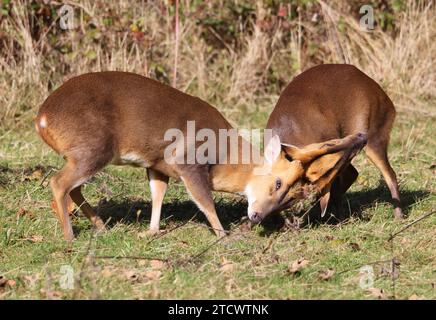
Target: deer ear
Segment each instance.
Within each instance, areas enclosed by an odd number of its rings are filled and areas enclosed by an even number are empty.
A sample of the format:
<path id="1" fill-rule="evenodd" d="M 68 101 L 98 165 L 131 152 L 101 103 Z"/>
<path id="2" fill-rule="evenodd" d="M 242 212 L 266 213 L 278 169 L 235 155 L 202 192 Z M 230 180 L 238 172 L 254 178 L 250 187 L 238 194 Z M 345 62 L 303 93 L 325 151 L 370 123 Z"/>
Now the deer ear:
<path id="1" fill-rule="evenodd" d="M 320 200 L 321 216 L 322 217 L 324 217 L 327 210 L 328 204 L 329 204 L 330 196 L 330 190 L 328 190 L 325 194 L 321 196 Z"/>
<path id="2" fill-rule="evenodd" d="M 322 192 L 320 199 L 321 217 L 324 217 L 326 213 L 330 199 L 330 191 L 331 185 L 335 177 L 334 170 L 342 158 L 343 154 L 340 152 L 333 154 L 329 154 L 322 156 L 311 163 L 307 169 L 305 175 L 307 179 L 316 185 L 318 189 Z"/>
<path id="3" fill-rule="evenodd" d="M 299 157 L 297 156 L 301 153 L 301 149 L 296 146 L 291 144 L 281 143 L 281 147 L 283 152 L 286 153 L 287 156 L 293 160 L 297 160 L 295 159 L 301 160 L 297 158 Z"/>
<path id="4" fill-rule="evenodd" d="M 337 152 L 339 153 L 328 154 L 320 157 L 313 161 L 307 168 L 305 174 L 306 178 L 312 183 L 317 181 L 324 176 L 331 170 L 336 166 L 343 156 L 343 152 Z"/>
<path id="5" fill-rule="evenodd" d="M 280 139 L 278 135 L 274 135 L 270 140 L 265 148 L 264 156 L 266 161 L 269 165 L 272 165 L 279 157 L 281 152 L 281 148 Z"/>
<path id="6" fill-rule="evenodd" d="M 326 152 L 320 148 L 319 144 L 314 144 L 301 148 L 294 145 L 282 143 L 282 149 L 287 155 L 289 157 L 293 160 L 298 160 L 302 162 L 303 163 L 307 163 L 311 161 L 318 156 Z"/>
<path id="7" fill-rule="evenodd" d="M 323 155 L 330 154 L 338 152 L 352 148 L 355 148 L 357 144 L 362 144 L 365 138 L 366 142 L 366 136 L 362 135 L 350 135 L 346 137 L 341 139 L 334 139 L 319 143 L 314 143 L 300 148 L 294 145 L 282 144 L 282 148 L 284 152 L 294 160 L 299 160 L 303 163 L 308 163 Z"/>

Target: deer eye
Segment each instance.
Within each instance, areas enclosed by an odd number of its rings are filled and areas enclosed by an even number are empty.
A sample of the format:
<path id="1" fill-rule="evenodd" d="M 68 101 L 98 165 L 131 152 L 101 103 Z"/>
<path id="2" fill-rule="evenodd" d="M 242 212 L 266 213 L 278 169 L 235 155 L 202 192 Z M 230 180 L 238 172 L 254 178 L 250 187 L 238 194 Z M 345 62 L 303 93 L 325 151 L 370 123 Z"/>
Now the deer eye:
<path id="1" fill-rule="evenodd" d="M 275 184 L 275 189 L 276 191 L 280 189 L 282 185 L 282 182 L 280 178 L 277 178 Z"/>

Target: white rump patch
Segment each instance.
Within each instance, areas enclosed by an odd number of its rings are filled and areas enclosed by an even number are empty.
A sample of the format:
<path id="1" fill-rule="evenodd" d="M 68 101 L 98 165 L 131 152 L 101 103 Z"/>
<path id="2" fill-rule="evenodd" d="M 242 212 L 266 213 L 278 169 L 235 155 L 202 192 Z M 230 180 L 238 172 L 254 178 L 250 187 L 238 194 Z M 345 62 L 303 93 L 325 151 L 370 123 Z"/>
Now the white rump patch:
<path id="1" fill-rule="evenodd" d="M 43 115 L 40 119 L 39 123 L 39 127 L 42 128 L 46 128 L 47 126 L 47 120 L 45 115 Z"/>

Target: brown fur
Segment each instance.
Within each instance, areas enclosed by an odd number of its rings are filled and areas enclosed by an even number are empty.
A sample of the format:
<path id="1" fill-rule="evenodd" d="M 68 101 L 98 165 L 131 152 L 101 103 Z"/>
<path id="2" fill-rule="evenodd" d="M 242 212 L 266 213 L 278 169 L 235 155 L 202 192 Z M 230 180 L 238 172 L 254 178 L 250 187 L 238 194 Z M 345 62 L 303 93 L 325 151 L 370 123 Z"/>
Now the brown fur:
<path id="1" fill-rule="evenodd" d="M 360 132 L 367 134 L 368 141 L 365 150 L 366 154 L 382 173 L 385 180 L 391 192 L 395 217 L 402 218 L 398 185 L 395 174 L 388 161 L 387 152 L 390 132 L 395 118 L 395 109 L 393 103 L 382 89 L 376 82 L 352 65 L 327 64 L 314 67 L 295 77 L 282 93 L 268 121 L 267 126 L 280 136 L 282 142 L 300 146 L 343 137 Z M 338 201 L 342 195 L 351 185 L 357 177 L 357 172 L 354 167 L 350 165 L 334 181 L 332 191 Z"/>
<path id="2" fill-rule="evenodd" d="M 167 187 L 169 177 L 182 179 L 189 194 L 206 216 L 216 234 L 222 237 L 225 233 L 215 211 L 211 190 L 244 193 L 248 184 L 256 195 L 250 210 L 256 210 L 256 217 L 262 217 L 282 206 L 298 192 L 289 192 L 287 197 L 281 197 L 286 190 L 294 190 L 305 172 L 299 160 L 289 161 L 281 150 L 280 143 L 276 149 L 283 154 L 271 165 L 271 173 L 260 177 L 252 172 L 257 167 L 253 164 L 198 164 L 170 164 L 164 160 L 164 151 L 171 141 L 164 141 L 165 132 L 171 128 L 178 128 L 187 136 L 187 121 L 195 121 L 196 131 L 205 128 L 211 129 L 216 133 L 221 129 L 231 129 L 230 125 L 217 110 L 205 102 L 175 89 L 139 75 L 121 72 L 101 72 L 82 75 L 68 81 L 50 95 L 41 107 L 35 121 L 37 131 L 46 143 L 66 159 L 66 164 L 51 180 L 50 184 L 54 195 L 56 213 L 61 223 L 65 238 L 70 241 L 74 238 L 69 215 L 68 204 L 70 197 L 98 229 L 104 229 L 104 224 L 84 198 L 79 187 L 108 164 L 126 164 L 126 154 L 134 158 L 129 164 L 147 168 L 152 194 L 152 217 L 150 227 L 150 233 L 158 232 L 161 207 Z M 311 152 L 319 156 L 345 149 L 355 150 L 361 148 L 361 139 L 353 136 L 332 141 L 328 144 L 310 148 Z M 305 162 L 311 162 L 307 149 L 296 148 L 295 154 L 305 154 Z M 271 192 L 279 177 L 283 183 L 281 190 Z M 218 150 L 216 160 L 222 157 L 222 150 Z M 241 148 L 237 151 L 241 154 Z"/>

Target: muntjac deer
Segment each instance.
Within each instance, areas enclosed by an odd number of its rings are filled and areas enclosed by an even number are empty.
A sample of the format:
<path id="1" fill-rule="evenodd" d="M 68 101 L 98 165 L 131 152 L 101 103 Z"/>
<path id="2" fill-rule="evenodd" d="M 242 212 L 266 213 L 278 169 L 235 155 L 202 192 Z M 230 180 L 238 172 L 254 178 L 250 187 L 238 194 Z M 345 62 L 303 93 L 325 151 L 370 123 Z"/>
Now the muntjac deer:
<path id="1" fill-rule="evenodd" d="M 273 137 L 265 148 L 265 156 L 258 162 L 241 163 L 242 150 L 241 142 L 237 144 L 237 160 L 234 164 L 226 153 L 227 148 L 221 147 L 215 154 L 209 149 L 208 162 L 187 162 L 168 161 L 168 147 L 176 141 L 164 139 L 169 130 L 179 130 L 185 138 L 189 133 L 188 122 L 195 122 L 197 134 L 206 129 L 218 134 L 220 130 L 232 130 L 231 126 L 216 109 L 203 101 L 158 82 L 136 74 L 120 72 L 97 72 L 72 78 L 51 94 L 42 105 L 35 120 L 35 127 L 41 138 L 67 161 L 64 167 L 49 181 L 54 197 L 54 207 L 67 241 L 74 238 L 68 210 L 68 201 L 73 201 L 90 220 L 95 228 L 104 230 L 104 224 L 82 195 L 80 186 L 108 164 L 140 166 L 146 168 L 150 183 L 152 206 L 150 233 L 158 232 L 162 204 L 170 177 L 181 179 L 191 197 L 205 215 L 216 234 L 221 237 L 226 234 L 216 214 L 211 190 L 246 194 L 249 203 L 248 214 L 253 221 L 258 221 L 271 212 L 287 206 L 290 201 L 302 196 L 302 177 L 306 174 L 311 175 L 313 179 L 321 181 L 323 176 L 332 174 L 329 169 L 339 170 L 343 160 L 351 157 L 362 148 L 365 142 L 365 136 L 359 134 L 322 143 L 312 144 L 304 147 L 282 146 L 278 136 Z M 182 158 L 187 157 L 187 150 L 183 150 Z M 292 154 L 292 160 L 288 159 L 287 153 Z M 173 150 L 176 154 L 181 150 Z M 236 139 L 242 141 L 240 136 Z"/>
<path id="2" fill-rule="evenodd" d="M 391 193 L 395 218 L 404 218 L 400 205 L 400 197 L 396 175 L 389 163 L 387 153 L 390 134 L 396 112 L 392 101 L 377 83 L 354 66 L 343 64 L 327 64 L 314 67 L 295 77 L 282 93 L 267 123 L 267 127 L 280 137 L 281 141 L 297 146 L 303 146 L 356 133 L 366 133 L 368 141 L 364 152 L 381 172 Z M 329 202 L 334 206 L 338 207 L 341 197 L 357 178 L 358 174 L 357 170 L 351 165 L 345 166 L 333 182 L 324 188 L 320 203 L 323 216 Z"/>

